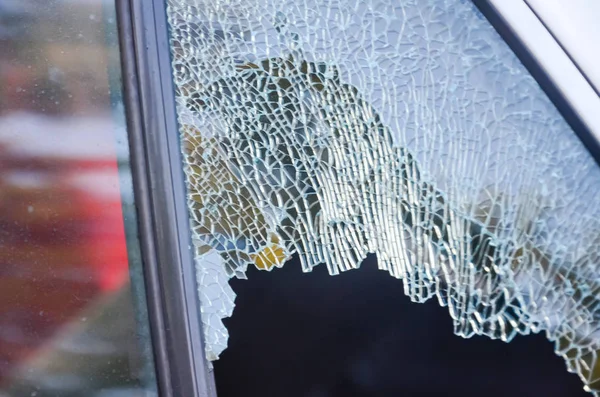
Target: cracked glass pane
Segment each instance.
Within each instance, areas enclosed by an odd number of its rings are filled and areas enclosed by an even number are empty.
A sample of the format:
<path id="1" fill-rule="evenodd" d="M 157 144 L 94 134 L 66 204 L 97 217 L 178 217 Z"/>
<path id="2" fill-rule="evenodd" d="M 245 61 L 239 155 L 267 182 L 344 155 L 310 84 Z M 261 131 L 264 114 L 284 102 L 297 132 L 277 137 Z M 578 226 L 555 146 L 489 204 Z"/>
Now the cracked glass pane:
<path id="1" fill-rule="evenodd" d="M 227 345 L 227 331 L 220 320 L 232 314 L 235 296 L 227 281 L 234 276 L 243 278 L 249 265 L 268 271 L 281 266 L 295 253 L 307 273 L 317 265 L 326 266 L 331 275 L 358 268 L 368 253 L 376 254 L 380 268 L 399 280 L 406 294 L 416 303 L 434 298 L 450 312 L 456 334 L 466 337 L 478 335 L 509 341 L 518 334 L 545 333 L 571 372 L 578 373 L 589 391 L 600 391 L 600 334 L 598 330 L 600 281 L 598 269 L 600 250 L 600 169 L 525 68 L 469 0 L 365 0 L 344 2 L 308 0 L 168 0 L 174 75 L 196 259 L 208 359 L 216 359 Z"/>

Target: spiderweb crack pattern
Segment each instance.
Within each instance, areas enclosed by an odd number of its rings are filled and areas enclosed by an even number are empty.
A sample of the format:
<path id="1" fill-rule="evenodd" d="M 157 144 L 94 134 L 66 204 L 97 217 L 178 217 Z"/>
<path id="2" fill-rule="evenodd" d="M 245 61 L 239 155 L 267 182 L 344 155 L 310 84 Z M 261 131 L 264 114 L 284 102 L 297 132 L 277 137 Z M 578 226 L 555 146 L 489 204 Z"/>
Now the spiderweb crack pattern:
<path id="1" fill-rule="evenodd" d="M 376 253 L 380 269 L 401 280 L 405 292 L 413 301 L 422 302 L 433 297 L 450 310 L 456 334 L 466 337 L 478 334 L 509 341 L 518 334 L 544 331 L 571 371 L 580 375 L 587 389 L 598 395 L 600 379 L 598 318 L 599 314 L 600 170 L 536 83 L 470 2 L 457 0 L 356 1 L 170 0 L 168 12 L 172 35 L 173 62 L 192 227 L 197 253 L 198 278 L 209 359 L 215 359 L 226 346 L 227 332 L 219 320 L 232 314 L 234 294 L 226 281 L 231 277 L 243 277 L 249 264 L 267 270 L 283 265 L 292 254 L 298 254 L 305 272 L 323 263 L 332 275 L 358 267 L 368 253 Z"/>

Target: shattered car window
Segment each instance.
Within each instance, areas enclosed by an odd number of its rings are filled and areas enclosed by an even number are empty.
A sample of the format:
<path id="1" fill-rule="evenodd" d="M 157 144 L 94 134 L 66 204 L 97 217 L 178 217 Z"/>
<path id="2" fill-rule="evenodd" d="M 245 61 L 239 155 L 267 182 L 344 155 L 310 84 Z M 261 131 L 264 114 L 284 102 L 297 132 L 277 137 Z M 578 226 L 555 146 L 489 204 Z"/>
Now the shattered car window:
<path id="1" fill-rule="evenodd" d="M 215 360 L 227 346 L 227 331 L 220 320 L 232 314 L 235 296 L 227 280 L 244 276 L 249 265 L 268 271 L 284 265 L 292 255 L 298 255 L 305 272 L 324 265 L 331 275 L 358 268 L 367 254 L 375 253 L 380 267 L 401 283 L 407 296 L 419 303 L 435 297 L 453 318 L 455 334 L 467 337 L 480 334 L 508 342 L 518 334 L 545 332 L 571 372 L 578 373 L 589 391 L 600 391 L 597 352 L 600 348 L 598 259 L 600 254 L 600 169 L 529 73 L 469 0 L 366 0 L 345 2 L 240 0 L 169 0 L 169 14 L 179 120 L 208 357 Z"/>

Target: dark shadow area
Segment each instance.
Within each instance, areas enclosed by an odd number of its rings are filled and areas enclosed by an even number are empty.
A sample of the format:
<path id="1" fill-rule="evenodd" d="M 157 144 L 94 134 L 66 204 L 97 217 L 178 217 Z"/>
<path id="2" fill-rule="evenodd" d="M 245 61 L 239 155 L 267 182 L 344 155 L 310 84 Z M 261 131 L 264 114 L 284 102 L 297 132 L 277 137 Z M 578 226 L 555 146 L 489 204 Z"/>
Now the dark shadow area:
<path id="1" fill-rule="evenodd" d="M 509 344 L 480 337 L 466 339 L 453 335 L 449 313 L 434 300 L 424 304 L 412 303 L 402 292 L 402 282 L 377 269 L 375 256 L 370 256 L 360 268 L 331 278 L 323 265 L 311 273 L 303 274 L 297 258 L 269 273 L 252 268 L 248 272 L 248 280 L 233 280 L 232 286 L 238 296 L 233 317 L 225 321 L 230 333 L 229 347 L 215 364 L 218 397 L 401 397 L 498 397 L 502 396 L 537 397 L 560 397 L 591 396 L 582 390 L 582 383 L 576 375 L 567 372 L 564 361 L 553 353 L 553 345 L 542 335 L 518 337 Z"/>

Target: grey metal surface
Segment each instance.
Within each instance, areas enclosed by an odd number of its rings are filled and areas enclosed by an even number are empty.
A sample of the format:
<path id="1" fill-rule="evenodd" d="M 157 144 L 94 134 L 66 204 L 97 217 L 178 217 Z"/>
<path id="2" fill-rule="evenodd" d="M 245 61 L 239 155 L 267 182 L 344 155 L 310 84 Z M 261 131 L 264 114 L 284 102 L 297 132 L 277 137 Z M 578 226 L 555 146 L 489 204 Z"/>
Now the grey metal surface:
<path id="1" fill-rule="evenodd" d="M 140 221 L 140 230 L 148 289 L 150 312 L 161 396 L 215 396 L 214 383 L 205 359 L 188 223 L 183 175 L 180 156 L 170 65 L 170 53 L 164 1 L 120 0 L 118 4 L 121 43 L 124 68 L 123 78 L 125 88 L 131 149 L 133 160 L 134 183 Z"/>

